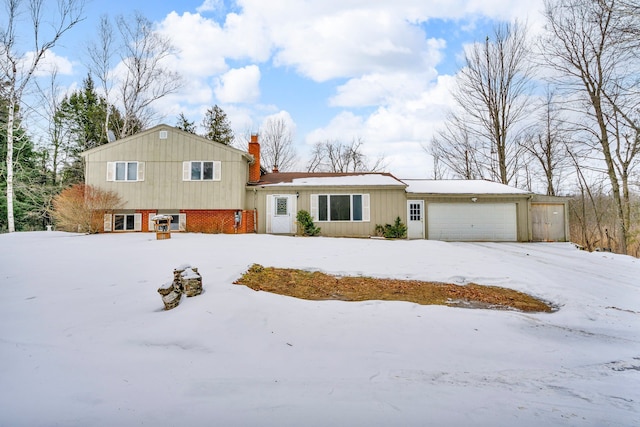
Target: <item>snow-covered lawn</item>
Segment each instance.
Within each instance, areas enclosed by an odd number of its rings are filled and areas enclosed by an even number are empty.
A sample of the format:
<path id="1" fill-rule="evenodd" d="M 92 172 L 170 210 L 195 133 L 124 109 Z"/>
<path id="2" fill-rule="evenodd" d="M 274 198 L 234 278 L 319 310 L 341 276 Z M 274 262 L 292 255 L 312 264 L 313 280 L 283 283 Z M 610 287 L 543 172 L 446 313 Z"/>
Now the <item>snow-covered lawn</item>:
<path id="1" fill-rule="evenodd" d="M 138 233 L 83 236 L 58 232 L 0 234 L 0 425 L 5 426 L 329 426 L 551 426 L 640 426 L 640 260 L 631 257 L 579 251 L 569 244 L 449 243 L 433 241 L 395 241 L 238 235 L 173 234 L 170 240 L 155 241 L 155 235 Z M 524 291 L 559 305 L 561 310 L 551 315 L 427 306 L 403 302 L 306 301 L 251 290 L 231 283 L 254 262 L 267 266 L 315 269 L 330 273 L 497 285 Z M 157 288 L 172 279 L 172 269 L 186 263 L 199 267 L 205 290 L 202 295 L 184 300 L 178 308 L 165 312 Z"/>

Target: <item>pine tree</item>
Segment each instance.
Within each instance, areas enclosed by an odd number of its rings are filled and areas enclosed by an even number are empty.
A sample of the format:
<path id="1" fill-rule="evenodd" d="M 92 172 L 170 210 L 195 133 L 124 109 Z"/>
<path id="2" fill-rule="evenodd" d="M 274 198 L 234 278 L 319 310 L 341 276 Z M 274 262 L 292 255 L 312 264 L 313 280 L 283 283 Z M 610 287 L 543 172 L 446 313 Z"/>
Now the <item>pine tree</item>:
<path id="1" fill-rule="evenodd" d="M 13 133 L 14 143 L 13 155 L 14 211 L 15 230 L 22 231 L 27 230 L 42 229 L 43 217 L 44 194 L 42 190 L 46 176 L 39 167 L 43 159 L 42 153 L 37 152 L 32 141 L 20 124 L 21 120 L 20 112 L 16 111 Z M 0 230 L 5 232 L 9 228 L 7 211 L 8 206 L 6 197 L 0 197 Z M 0 126 L 5 127 L 7 123 L 6 112 L 6 100 L 0 98 Z M 0 158 L 7 158 L 6 132 L 0 132 Z M 5 162 L 0 162 L 0 185 L 6 188 L 7 178 L 7 166 Z"/>
<path id="2" fill-rule="evenodd" d="M 180 129 L 189 133 L 196 134 L 196 129 L 195 124 L 193 121 L 189 121 L 184 114 L 185 113 L 180 113 L 177 119 L 176 128 Z"/>
<path id="3" fill-rule="evenodd" d="M 230 146 L 234 138 L 233 131 L 231 130 L 230 123 L 225 112 L 218 106 L 215 105 L 213 107 L 208 109 L 202 122 L 202 126 L 205 132 L 204 137 L 212 141 L 218 142 Z"/>
<path id="4" fill-rule="evenodd" d="M 108 136 L 110 130 L 116 135 L 123 122 L 122 116 L 118 110 L 113 107 L 108 107 L 105 99 L 97 94 L 92 77 L 88 75 L 83 82 L 83 87 L 79 90 L 64 98 L 54 118 L 64 130 L 60 133 L 66 135 L 66 141 L 60 141 L 61 145 L 56 148 L 65 152 L 60 155 L 67 160 L 62 171 L 62 181 L 68 184 L 73 183 L 84 182 L 84 167 L 80 153 L 87 150 L 109 142 Z M 107 115 L 107 108 L 111 109 L 109 117 L 109 129 L 104 128 Z"/>

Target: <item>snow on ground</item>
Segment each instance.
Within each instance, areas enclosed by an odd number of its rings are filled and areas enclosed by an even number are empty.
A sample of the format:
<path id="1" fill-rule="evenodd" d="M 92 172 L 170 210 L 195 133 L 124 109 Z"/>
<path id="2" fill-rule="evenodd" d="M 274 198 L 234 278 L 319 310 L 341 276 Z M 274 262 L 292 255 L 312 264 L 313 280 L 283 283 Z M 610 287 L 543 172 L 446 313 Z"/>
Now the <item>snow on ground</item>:
<path id="1" fill-rule="evenodd" d="M 236 235 L 173 234 L 171 240 L 155 240 L 155 235 L 139 233 L 84 236 L 58 232 L 0 234 L 0 425 L 15 426 L 177 426 L 329 426 L 440 426 L 627 426 L 640 425 L 640 259 L 612 254 L 581 252 L 569 244 L 460 243 Z M 253 262 L 268 266 L 318 269 L 329 273 L 500 285 L 528 292 L 561 306 L 554 314 L 539 314 L 426 306 L 403 302 L 306 301 L 252 290 L 232 284 Z M 173 268 L 187 263 L 199 268 L 205 290 L 202 295 L 184 300 L 178 308 L 164 312 L 157 288 L 171 279 Z"/>

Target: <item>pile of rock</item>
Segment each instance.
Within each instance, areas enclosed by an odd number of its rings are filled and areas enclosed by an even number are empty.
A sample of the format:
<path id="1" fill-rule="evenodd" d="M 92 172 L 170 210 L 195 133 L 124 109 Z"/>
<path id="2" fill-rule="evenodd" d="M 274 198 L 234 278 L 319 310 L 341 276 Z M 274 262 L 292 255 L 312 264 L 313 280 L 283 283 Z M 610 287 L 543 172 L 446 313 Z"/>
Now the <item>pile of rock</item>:
<path id="1" fill-rule="evenodd" d="M 184 265 L 174 269 L 174 282 L 169 282 L 158 288 L 158 292 L 161 296 L 166 310 L 169 310 L 179 305 L 183 294 L 189 297 L 195 296 L 202 293 L 202 278 L 197 268 L 189 265 Z"/>

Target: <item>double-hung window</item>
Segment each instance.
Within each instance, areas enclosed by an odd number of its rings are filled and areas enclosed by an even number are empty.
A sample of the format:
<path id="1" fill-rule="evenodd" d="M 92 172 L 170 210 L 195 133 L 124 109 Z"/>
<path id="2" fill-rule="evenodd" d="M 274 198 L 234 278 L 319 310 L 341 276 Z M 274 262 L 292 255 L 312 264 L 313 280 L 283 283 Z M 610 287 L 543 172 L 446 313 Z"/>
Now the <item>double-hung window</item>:
<path id="1" fill-rule="evenodd" d="M 311 213 L 314 220 L 323 222 L 324 221 L 361 221 L 366 222 L 370 221 L 370 217 L 369 194 L 311 194 Z"/>
<path id="2" fill-rule="evenodd" d="M 144 162 L 132 161 L 119 161 L 115 162 L 107 162 L 107 181 L 123 181 L 127 182 L 144 181 Z"/>
<path id="3" fill-rule="evenodd" d="M 221 181 L 221 161 L 185 161 L 183 164 L 183 181 Z"/>

